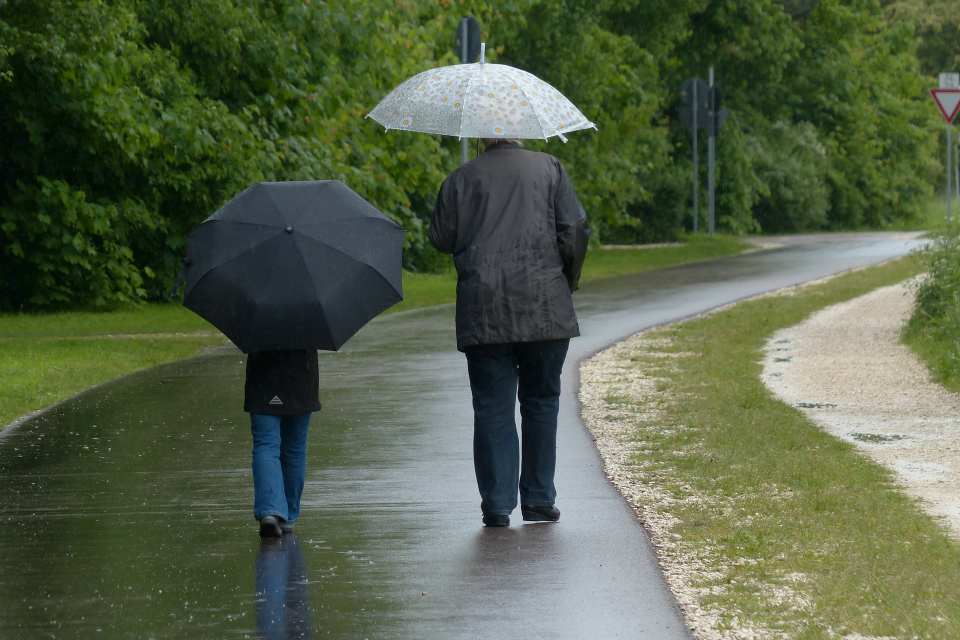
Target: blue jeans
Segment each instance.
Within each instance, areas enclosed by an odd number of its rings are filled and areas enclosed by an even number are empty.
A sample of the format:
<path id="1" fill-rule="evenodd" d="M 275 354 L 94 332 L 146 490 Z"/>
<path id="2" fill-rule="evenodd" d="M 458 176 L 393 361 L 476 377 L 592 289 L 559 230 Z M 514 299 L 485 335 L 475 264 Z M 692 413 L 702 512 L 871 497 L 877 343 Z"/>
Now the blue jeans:
<path id="1" fill-rule="evenodd" d="M 522 504 L 533 506 L 553 506 L 556 496 L 554 478 L 556 466 L 556 440 L 561 371 L 569 345 L 569 339 L 472 346 L 465 349 L 474 407 L 474 461 L 483 514 L 508 515 L 516 508 L 518 492 Z M 520 401 L 522 448 L 518 438 L 515 417 L 516 400 Z"/>
<path id="2" fill-rule="evenodd" d="M 300 510 L 300 503 L 305 480 L 306 458 L 306 445 L 311 413 L 288 416 L 278 416 L 259 414 L 250 414 L 253 440 L 252 465 L 254 484 L 254 516 L 258 520 L 267 515 L 276 515 L 292 525 L 297 520 Z"/>

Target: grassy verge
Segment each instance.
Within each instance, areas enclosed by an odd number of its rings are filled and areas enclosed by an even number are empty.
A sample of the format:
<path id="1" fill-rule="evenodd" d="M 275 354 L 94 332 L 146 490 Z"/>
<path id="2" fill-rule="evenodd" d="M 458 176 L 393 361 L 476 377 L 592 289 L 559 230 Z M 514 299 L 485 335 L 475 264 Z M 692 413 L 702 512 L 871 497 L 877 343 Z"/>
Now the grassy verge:
<path id="1" fill-rule="evenodd" d="M 699 565 L 693 579 L 701 606 L 720 612 L 717 628 L 768 629 L 776 637 L 803 639 L 855 637 L 910 638 L 960 638 L 960 546 L 893 484 L 890 472 L 859 454 L 852 445 L 827 435 L 795 409 L 774 399 L 760 380 L 762 347 L 773 331 L 799 323 L 812 312 L 915 275 L 923 268 L 911 258 L 835 278 L 826 283 L 797 290 L 794 295 L 751 300 L 716 314 L 653 331 L 644 336 L 645 349 L 621 354 L 656 384 L 656 392 L 646 396 L 609 392 L 600 410 L 626 423 L 635 452 L 628 465 L 639 486 L 657 486 L 666 499 L 650 507 L 672 524 L 668 538 Z"/>
<path id="2" fill-rule="evenodd" d="M 81 390 L 135 370 L 194 355 L 205 348 L 223 343 L 224 338 L 207 323 L 177 304 L 144 306 L 107 312 L 72 312 L 45 314 L 0 315 L 0 429 L 18 417 L 68 397 Z"/>
<path id="3" fill-rule="evenodd" d="M 81 390 L 135 370 L 194 355 L 207 347 L 224 343 L 224 338 L 202 319 L 177 304 L 153 304 L 107 312 L 75 312 L 43 314 L 0 315 L 0 428 L 21 416 L 70 396 Z M 720 257 L 743 251 L 749 247 L 736 238 L 725 236 L 692 236 L 686 245 L 645 249 L 595 250 L 589 255 L 584 271 L 584 280 L 649 270 Z M 405 301 L 390 309 L 389 313 L 451 302 L 455 299 L 456 274 L 437 275 L 404 273 Z"/>

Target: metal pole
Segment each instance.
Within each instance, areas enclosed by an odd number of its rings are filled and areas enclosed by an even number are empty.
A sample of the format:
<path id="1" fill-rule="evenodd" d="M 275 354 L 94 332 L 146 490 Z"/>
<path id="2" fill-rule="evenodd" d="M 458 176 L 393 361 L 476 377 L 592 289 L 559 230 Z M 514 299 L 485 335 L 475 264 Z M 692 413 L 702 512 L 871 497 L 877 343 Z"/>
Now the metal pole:
<path id="1" fill-rule="evenodd" d="M 716 134 L 714 106 L 711 99 L 708 109 L 708 117 L 711 119 L 708 124 L 708 225 L 710 236 L 714 236 L 715 224 L 715 138 Z M 714 84 L 714 71 L 712 65 L 709 69 L 709 85 L 712 90 Z M 712 93 L 708 94 L 712 99 Z"/>
<path id="2" fill-rule="evenodd" d="M 464 25 L 463 32 L 463 36 L 461 39 L 461 46 L 462 54 L 461 59 L 462 63 L 467 63 L 468 51 L 468 39 L 469 29 L 465 26 L 466 18 L 464 18 L 460 23 Z M 461 138 L 461 164 L 465 164 L 467 162 L 468 150 L 468 142 L 466 138 Z"/>
<path id="3" fill-rule="evenodd" d="M 693 231 L 695 234 L 698 230 L 698 150 L 697 146 L 698 142 L 698 137 L 697 130 L 698 126 L 697 117 L 698 109 L 697 86 L 697 80 L 694 80 L 693 85 L 692 118 L 693 130 L 692 147 L 693 173 Z"/>
<path id="4" fill-rule="evenodd" d="M 952 187 L 951 183 L 952 163 L 952 127 L 950 121 L 947 124 L 947 232 L 948 238 L 951 234 L 951 195 Z"/>
<path id="5" fill-rule="evenodd" d="M 953 164 L 954 172 L 954 187 L 955 193 L 959 199 L 960 197 L 960 150 L 955 145 L 953 148 L 954 160 Z"/>

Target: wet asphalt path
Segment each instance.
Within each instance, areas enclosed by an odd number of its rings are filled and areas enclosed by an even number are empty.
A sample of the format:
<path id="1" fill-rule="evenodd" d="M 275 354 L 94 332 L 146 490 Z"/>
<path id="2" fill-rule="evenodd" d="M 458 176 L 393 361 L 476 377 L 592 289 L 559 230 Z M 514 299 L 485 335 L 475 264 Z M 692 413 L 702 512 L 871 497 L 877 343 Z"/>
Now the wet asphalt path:
<path id="1" fill-rule="evenodd" d="M 916 245 L 909 234 L 860 234 L 788 240 L 788 246 L 697 265 L 588 283 L 575 295 L 583 337 L 573 340 L 565 372 L 560 427 L 558 477 L 561 523 L 521 525 L 518 510 L 509 529 L 482 529 L 472 466 L 470 397 L 464 358 L 455 351 L 452 305 L 386 317 L 369 325 L 338 354 L 321 354 L 321 397 L 324 407 L 312 423 L 304 507 L 296 535 L 261 548 L 251 512 L 248 420 L 241 410 L 244 357 L 232 348 L 129 376 L 74 399 L 0 436 L 0 502 L 4 527 L 0 542 L 0 638 L 238 638 L 255 637 L 434 638 L 515 637 L 688 639 L 679 611 L 661 576 L 646 535 L 630 509 L 604 477 L 600 459 L 579 418 L 577 361 L 644 328 L 699 313 L 737 299 L 900 256 Z"/>

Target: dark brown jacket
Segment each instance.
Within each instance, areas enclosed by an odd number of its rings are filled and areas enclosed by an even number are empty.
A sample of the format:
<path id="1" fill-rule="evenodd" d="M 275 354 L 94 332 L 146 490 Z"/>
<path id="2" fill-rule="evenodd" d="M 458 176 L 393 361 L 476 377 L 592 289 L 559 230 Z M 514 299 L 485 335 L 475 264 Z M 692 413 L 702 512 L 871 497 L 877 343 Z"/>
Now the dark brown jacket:
<path id="1" fill-rule="evenodd" d="M 435 249 L 452 254 L 458 274 L 456 320 L 458 349 L 480 344 L 493 344 L 576 337 L 580 334 L 571 295 L 577 288 L 589 238 L 585 212 L 560 161 L 547 154 L 524 150 L 516 143 L 502 142 L 491 146 L 481 156 L 457 169 L 442 183 L 428 236 Z"/>

